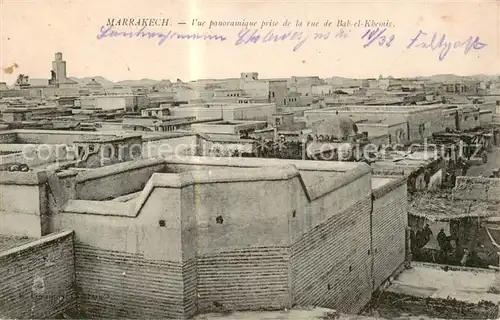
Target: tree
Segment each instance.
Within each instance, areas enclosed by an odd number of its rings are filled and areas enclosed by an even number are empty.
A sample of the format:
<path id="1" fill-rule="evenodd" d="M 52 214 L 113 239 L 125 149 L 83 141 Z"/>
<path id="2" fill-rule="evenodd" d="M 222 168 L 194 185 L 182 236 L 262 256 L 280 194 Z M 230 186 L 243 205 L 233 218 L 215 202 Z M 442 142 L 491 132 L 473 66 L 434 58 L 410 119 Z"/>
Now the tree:
<path id="1" fill-rule="evenodd" d="M 21 85 L 19 84 L 23 84 L 26 77 L 24 74 L 19 74 L 16 81 L 16 84 Z"/>

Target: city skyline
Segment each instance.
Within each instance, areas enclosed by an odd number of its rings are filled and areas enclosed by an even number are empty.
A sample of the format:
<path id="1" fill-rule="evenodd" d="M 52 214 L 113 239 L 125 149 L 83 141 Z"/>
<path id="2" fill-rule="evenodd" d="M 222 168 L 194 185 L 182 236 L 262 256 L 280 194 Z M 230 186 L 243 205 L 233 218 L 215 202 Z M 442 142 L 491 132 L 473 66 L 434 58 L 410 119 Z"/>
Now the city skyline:
<path id="1" fill-rule="evenodd" d="M 112 83 L 118 83 L 131 81 L 154 81 L 159 82 L 168 80 L 174 82 L 177 80 L 181 80 L 186 83 L 207 80 L 224 80 L 239 79 L 241 72 L 257 72 L 259 75 L 259 79 L 288 79 L 294 77 L 317 77 L 321 79 L 335 79 L 333 78 L 355 80 L 386 78 L 405 79 L 426 79 L 435 77 L 466 78 L 488 78 L 490 81 L 493 78 L 500 77 L 500 73 L 477 73 L 465 74 L 447 73 L 406 76 L 401 76 L 390 74 L 382 74 L 365 77 L 352 77 L 341 75 L 333 75 L 325 76 L 317 75 L 312 73 L 308 74 L 298 75 L 293 73 L 286 75 L 268 75 L 264 72 L 253 70 L 242 70 L 229 77 L 211 77 L 192 79 L 185 79 L 172 75 L 161 78 L 156 78 L 145 76 L 138 78 L 133 78 L 111 79 L 102 75 L 74 75 L 69 73 L 68 78 L 75 80 L 88 81 L 95 79 Z M 16 78 L 10 83 L 7 82 L 8 85 L 15 85 L 17 77 L 21 74 L 37 81 L 50 79 L 41 75 L 40 77 L 33 77 L 29 72 L 25 72 L 19 64 L 15 63 L 9 66 L 1 66 L 2 70 L 11 69 L 10 74 L 5 71 L 3 73 Z M 71 62 L 67 61 L 69 65 L 69 69 L 71 69 Z M 50 69 L 48 73 L 50 74 Z"/>
<path id="2" fill-rule="evenodd" d="M 457 74 L 462 75 L 486 73 L 500 74 L 498 30 L 489 26 L 498 26 L 496 2 L 466 2 L 457 11 L 452 3 L 422 3 L 406 1 L 404 6 L 392 3 L 374 3 L 367 7 L 364 3 L 310 2 L 306 12 L 300 4 L 287 2 L 278 4 L 257 2 L 241 3 L 212 3 L 201 1 L 186 3 L 177 2 L 138 6 L 134 2 L 118 7 L 109 2 L 86 4 L 78 1 L 69 3 L 2 3 L 2 51 L 0 64 L 3 69 L 15 63 L 20 67 L 15 71 L 36 78 L 48 78 L 54 51 L 62 52 L 68 64 L 68 75 L 75 77 L 90 77 L 99 75 L 114 82 L 126 79 L 178 79 L 185 80 L 238 77 L 239 71 L 255 71 L 260 73 L 262 78 L 317 75 L 323 78 L 333 76 L 356 78 L 369 78 L 387 74 L 397 77 L 426 76 L 432 74 Z M 240 28 L 214 28 L 211 32 L 228 36 L 228 41 L 219 42 L 182 40 L 158 45 L 158 41 L 153 39 L 96 38 L 100 29 L 110 17 L 125 17 L 129 16 L 170 18 L 175 24 L 195 19 L 242 20 L 261 20 L 268 17 L 274 20 L 331 21 L 355 19 L 389 20 L 396 26 L 388 30 L 397 36 L 392 48 L 373 46 L 364 47 L 361 37 L 365 29 L 353 29 L 349 37 L 342 42 L 332 40 L 325 42 L 311 40 L 294 52 L 294 42 L 267 43 L 234 45 Z M 407 44 L 420 30 L 444 34 L 452 41 L 464 41 L 469 37 L 479 37 L 488 47 L 465 54 L 463 49 L 449 53 L 443 61 L 438 60 L 439 52 L 417 48 L 407 49 Z M 189 25 L 176 26 L 173 31 L 189 33 L 202 32 Z M 0 82 L 13 83 L 17 75 L 1 73 Z M 323 27 L 309 30 L 327 31 Z M 123 31 L 135 31 L 130 28 Z M 339 28 L 332 28 L 333 33 Z"/>
<path id="3" fill-rule="evenodd" d="M 500 318 L 500 0 L 135 0 L 121 1 L 0 0 L 0 319 L 237 319 L 489 319 Z"/>

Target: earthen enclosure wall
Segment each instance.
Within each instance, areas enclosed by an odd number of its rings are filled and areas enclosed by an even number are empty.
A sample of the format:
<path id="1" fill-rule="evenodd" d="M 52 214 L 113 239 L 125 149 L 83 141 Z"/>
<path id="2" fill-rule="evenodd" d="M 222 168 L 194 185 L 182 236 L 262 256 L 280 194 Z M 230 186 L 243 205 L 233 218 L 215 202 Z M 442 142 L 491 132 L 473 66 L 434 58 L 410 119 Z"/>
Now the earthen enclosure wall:
<path id="1" fill-rule="evenodd" d="M 51 235 L 0 253 L 0 318 L 7 319 L 23 319 L 29 318 L 34 319 L 53 318 L 62 312 L 76 308 L 76 301 L 74 271 L 73 231 L 66 231 Z"/>
<path id="2" fill-rule="evenodd" d="M 79 183 L 94 183 L 97 191 L 100 180 L 110 191 L 116 183 L 112 175 L 123 175 L 129 170 L 135 174 L 133 183 L 145 184 L 143 189 L 128 202 L 89 200 L 90 191 L 83 199 L 75 192 L 64 192 L 66 198 L 50 216 L 49 231 L 74 230 L 76 296 L 80 309 L 92 317 L 147 317 L 188 318 L 196 313 L 224 309 L 248 310 L 289 308 L 295 305 L 313 305 L 332 308 L 355 314 L 369 301 L 376 282 L 380 283 L 403 263 L 399 233 L 393 236 L 394 230 L 376 228 L 391 222 L 395 228 L 402 221 L 406 203 L 401 200 L 404 195 L 399 185 L 378 190 L 371 190 L 371 169 L 363 164 L 310 161 L 246 160 L 242 159 L 216 160 L 199 158 L 194 160 L 159 163 L 155 159 L 142 160 L 131 167 L 121 164 L 95 170 L 83 175 L 61 174 L 55 179 L 53 175 L 41 193 L 54 200 L 54 188 L 63 190 Z M 394 251 L 390 260 L 385 260 L 389 249 Z"/>

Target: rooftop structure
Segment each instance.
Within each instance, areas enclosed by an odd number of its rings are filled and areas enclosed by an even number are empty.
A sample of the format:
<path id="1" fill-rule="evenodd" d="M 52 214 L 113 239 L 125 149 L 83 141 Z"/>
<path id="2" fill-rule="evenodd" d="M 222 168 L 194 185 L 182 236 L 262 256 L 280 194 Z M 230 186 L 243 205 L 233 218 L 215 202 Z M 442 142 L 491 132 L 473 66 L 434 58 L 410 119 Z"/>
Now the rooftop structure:
<path id="1" fill-rule="evenodd" d="M 52 63 L 51 77 L 48 83 L 57 87 L 75 86 L 77 83 L 67 77 L 66 68 L 66 61 L 63 60 L 62 53 L 58 52 L 55 55 L 54 61 Z"/>
<path id="2" fill-rule="evenodd" d="M 208 122 L 201 124 L 195 124 L 190 127 L 196 132 L 203 133 L 233 134 L 237 135 L 254 132 L 257 130 L 266 129 L 267 127 L 267 121 L 246 121 L 237 120 L 233 121 L 218 121 Z"/>
<path id="3" fill-rule="evenodd" d="M 268 117 L 276 113 L 276 105 L 272 103 L 254 103 L 252 99 L 244 98 L 240 98 L 238 102 L 233 104 L 223 103 L 191 104 L 170 108 L 171 115 L 176 116 L 196 116 L 198 120 L 213 120 L 222 118 L 229 121 L 238 120 L 254 120 L 267 121 Z"/>
<path id="4" fill-rule="evenodd" d="M 68 304 L 74 301 L 91 316 L 122 317 L 148 316 L 153 317 L 186 318 L 195 314 L 217 310 L 214 306 L 223 306 L 228 310 L 266 309 L 289 310 L 292 306 L 315 305 L 355 314 L 369 301 L 373 292 L 403 264 L 405 258 L 406 192 L 405 178 L 385 177 L 373 183 L 369 167 L 365 164 L 333 162 L 230 158 L 165 157 L 161 159 L 147 159 L 80 171 L 72 169 L 57 172 L 1 172 L 1 188 L 0 233 L 38 237 L 66 230 L 74 230 L 74 264 L 75 278 L 78 293 L 67 292 Z M 28 308 L 22 308 L 8 316 L 23 316 Z M 54 266 L 61 266 L 63 260 L 54 260 Z M 20 219 L 26 222 L 22 226 L 14 222 Z M 23 192 L 23 198 L 11 196 Z M 166 241 L 168 246 L 157 245 Z M 120 286 L 115 280 L 120 276 Z"/>
<path id="5" fill-rule="evenodd" d="M 407 127 L 406 131 L 407 135 L 406 141 L 413 142 L 422 140 L 431 137 L 433 133 L 449 130 L 461 130 L 472 129 L 487 124 L 491 123 L 491 115 L 494 107 L 492 104 L 482 105 L 456 105 L 438 104 L 438 105 L 404 106 L 346 106 L 315 110 L 305 111 L 304 115 L 307 121 L 310 125 L 319 120 L 347 116 L 355 122 L 368 120 L 373 121 L 381 121 L 381 123 L 406 123 Z"/>
<path id="6" fill-rule="evenodd" d="M 120 135 L 73 131 L 37 130 L 8 130 L 0 133 L 1 149 L 10 153 L 0 157 L 3 170 L 7 164 L 21 163 L 36 171 L 42 170 L 48 165 L 56 163 L 72 163 L 78 166 L 95 167 L 129 160 L 141 157 L 142 149 L 142 140 L 140 135 L 124 134 Z"/>
<path id="7" fill-rule="evenodd" d="M 239 90 L 240 89 L 247 95 L 255 99 L 267 99 L 267 102 L 274 103 L 277 107 L 281 107 L 285 105 L 286 98 L 287 92 L 287 81 L 280 79 L 259 79 L 258 74 L 259 73 L 253 72 L 249 73 L 241 73 Z"/>
<path id="8" fill-rule="evenodd" d="M 498 256 L 500 237 L 498 226 L 500 219 L 500 205 L 498 201 L 499 178 L 486 178 L 458 176 L 456 180 L 456 186 L 452 191 L 416 195 L 412 200 L 409 211 L 409 226 L 416 232 L 428 224 L 433 234 L 427 243 L 416 251 L 415 257 L 418 261 L 435 262 L 455 265 L 464 264 L 469 266 L 486 268 L 490 265 L 498 266 Z M 443 256 L 440 252 L 443 245 L 437 237 L 441 230 L 450 237 L 449 250 L 452 254 Z M 470 253 L 463 261 L 465 249 Z"/>

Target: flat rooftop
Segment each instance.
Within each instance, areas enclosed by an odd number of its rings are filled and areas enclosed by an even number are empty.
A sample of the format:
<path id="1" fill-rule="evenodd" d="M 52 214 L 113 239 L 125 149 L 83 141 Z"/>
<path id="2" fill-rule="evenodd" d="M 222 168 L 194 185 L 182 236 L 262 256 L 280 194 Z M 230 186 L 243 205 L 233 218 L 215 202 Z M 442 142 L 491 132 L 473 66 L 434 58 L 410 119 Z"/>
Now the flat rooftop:
<path id="1" fill-rule="evenodd" d="M 435 109 L 443 109 L 448 105 L 442 104 L 434 104 L 430 105 L 413 106 L 397 105 L 348 105 L 338 106 L 327 108 L 307 111 L 307 113 L 322 113 L 329 114 L 337 112 L 342 113 L 353 113 L 374 112 L 395 113 L 416 112 Z"/>
<path id="2" fill-rule="evenodd" d="M 480 301 L 489 301 L 495 303 L 500 303 L 500 294 L 489 293 L 490 288 L 493 284 L 495 280 L 495 272 L 491 270 L 468 268 L 456 268 L 450 267 L 447 272 L 443 269 L 444 265 L 437 265 L 412 262 L 412 269 L 404 270 L 392 283 L 385 291 L 399 293 L 413 296 L 445 299 L 449 298 L 472 303 L 477 303 Z"/>
<path id="3" fill-rule="evenodd" d="M 428 193 L 420 194 L 411 199 L 408 212 L 412 215 L 427 218 L 434 220 L 446 221 L 453 219 L 471 217 L 498 217 L 500 214 L 500 205 L 478 200 L 464 200 L 453 198 L 452 194 L 447 194 L 443 193 Z"/>
<path id="4" fill-rule="evenodd" d="M 89 213 L 131 217 L 136 216 L 148 199 L 150 194 L 155 187 L 173 187 L 178 188 L 188 184 L 213 183 L 223 183 L 243 181 L 251 181 L 299 178 L 306 198 L 311 201 L 340 188 L 363 176 L 367 176 L 370 171 L 369 166 L 363 163 L 356 163 L 325 161 L 314 161 L 244 158 L 177 157 L 173 156 L 167 156 L 160 158 L 143 159 L 87 170 L 79 170 L 71 168 L 57 173 L 60 178 L 75 176 L 76 182 L 83 185 L 92 180 L 90 190 L 101 183 L 106 184 L 106 188 L 97 192 L 80 190 L 74 199 L 67 200 L 64 209 L 69 212 L 80 213 Z M 111 185 L 108 177 L 116 174 L 124 177 L 127 173 L 132 174 L 135 178 L 125 185 L 120 179 L 114 179 Z M 27 173 L 23 175 L 16 173 L 4 172 L 5 177 L 31 179 L 39 178 L 33 174 Z M 206 167 L 200 171 L 200 166 Z"/>
<path id="5" fill-rule="evenodd" d="M 52 130 L 17 129 L 12 130 L 2 131 L 0 134 L 0 138 L 2 138 L 2 144 L 12 144 L 16 145 L 31 144 L 70 144 L 76 141 L 88 140 L 89 141 L 108 141 L 109 139 L 116 140 L 133 137 L 140 137 L 142 134 L 135 133 L 113 132 L 100 132 L 78 131 Z"/>
<path id="6" fill-rule="evenodd" d="M 36 239 L 32 238 L 23 236 L 14 236 L 0 235 L 0 252 L 2 252 L 16 247 L 33 241 Z"/>
<path id="7" fill-rule="evenodd" d="M 235 120 L 227 121 L 229 120 L 225 120 L 223 121 L 213 121 L 204 123 L 203 125 L 207 125 L 226 126 L 231 126 L 247 124 L 261 124 L 268 123 L 265 121 L 251 121 Z"/>
<path id="8" fill-rule="evenodd" d="M 394 178 L 382 177 L 372 176 L 371 183 L 372 190 L 376 190 L 381 188 L 385 186 L 390 183 L 398 180 L 398 178 Z"/>
<path id="9" fill-rule="evenodd" d="M 389 118 L 387 119 L 381 120 L 369 119 L 365 119 L 357 121 L 354 123 L 358 126 L 392 126 L 405 123 L 405 121 L 401 121 L 396 119 Z"/>
<path id="10" fill-rule="evenodd" d="M 240 109 L 256 107 L 260 107 L 267 106 L 265 107 L 275 106 L 275 103 L 259 102 L 253 102 L 251 98 L 239 98 L 238 100 L 252 101 L 251 103 L 240 103 L 236 102 L 232 103 L 194 103 L 186 104 L 174 107 L 170 107 L 171 111 L 188 110 L 192 110 L 219 109 L 217 110 L 224 109 Z"/>

